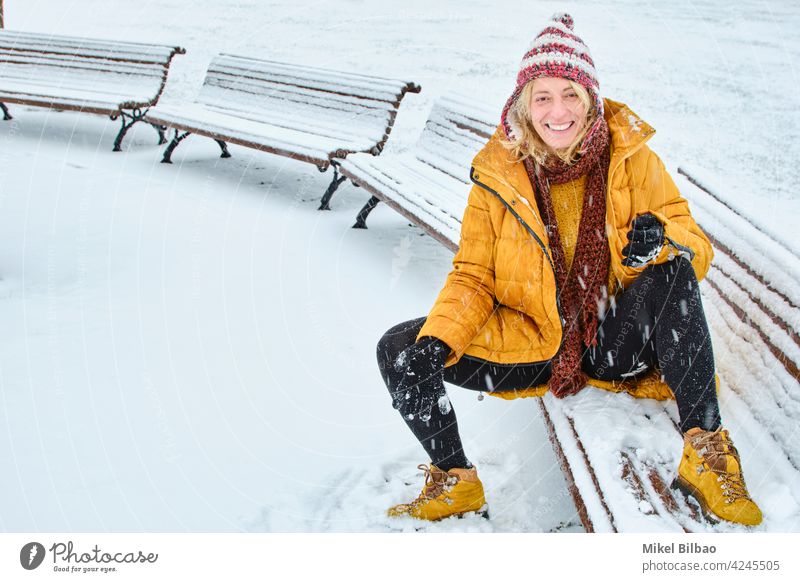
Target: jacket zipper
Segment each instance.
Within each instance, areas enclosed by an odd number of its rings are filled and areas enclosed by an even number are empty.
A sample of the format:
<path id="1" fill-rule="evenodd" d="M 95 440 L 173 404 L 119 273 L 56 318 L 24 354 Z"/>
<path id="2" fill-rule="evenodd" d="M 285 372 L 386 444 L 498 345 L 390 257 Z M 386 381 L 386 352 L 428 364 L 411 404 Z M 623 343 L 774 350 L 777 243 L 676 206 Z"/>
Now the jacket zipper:
<path id="1" fill-rule="evenodd" d="M 470 180 L 475 184 L 492 194 L 500 200 L 507 209 L 518 221 L 535 240 L 541 249 L 552 269 L 556 290 L 556 303 L 562 334 L 555 356 L 560 350 L 565 337 L 564 326 L 564 320 L 561 307 L 559 286 L 555 268 L 553 261 L 548 252 L 545 244 L 525 221 L 499 193 L 485 184 L 476 179 L 474 167 L 470 168 Z M 535 364 L 551 361 L 552 358 L 541 362 L 529 362 Z"/>

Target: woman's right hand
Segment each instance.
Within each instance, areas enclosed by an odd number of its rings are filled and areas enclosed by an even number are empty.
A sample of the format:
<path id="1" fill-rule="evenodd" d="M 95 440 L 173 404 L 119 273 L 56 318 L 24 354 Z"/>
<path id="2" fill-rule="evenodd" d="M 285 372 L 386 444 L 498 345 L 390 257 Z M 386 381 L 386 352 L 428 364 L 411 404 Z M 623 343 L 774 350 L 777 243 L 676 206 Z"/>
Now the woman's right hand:
<path id="1" fill-rule="evenodd" d="M 401 379 L 392 395 L 394 408 L 400 412 L 404 419 L 411 420 L 418 416 L 422 421 L 430 420 L 432 407 L 438 404 L 440 399 L 446 395 L 443 382 L 443 373 L 446 359 L 451 350 L 445 343 L 435 337 L 423 337 L 400 353 L 394 363 L 395 370 L 403 374 Z"/>
<path id="2" fill-rule="evenodd" d="M 658 257 L 664 244 L 665 239 L 664 228 L 660 221 L 653 214 L 647 213 L 638 216 L 633 220 L 631 228 L 627 235 L 629 242 L 622 250 L 623 259 L 621 264 L 635 268 L 640 268 L 646 265 Z"/>

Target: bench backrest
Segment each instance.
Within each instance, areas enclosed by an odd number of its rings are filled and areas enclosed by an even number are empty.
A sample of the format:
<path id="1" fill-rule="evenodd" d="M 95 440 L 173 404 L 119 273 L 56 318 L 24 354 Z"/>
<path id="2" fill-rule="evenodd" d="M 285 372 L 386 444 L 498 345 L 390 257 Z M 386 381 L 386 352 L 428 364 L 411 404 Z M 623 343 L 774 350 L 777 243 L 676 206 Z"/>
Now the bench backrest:
<path id="1" fill-rule="evenodd" d="M 416 184 L 411 188 L 415 193 L 405 192 L 394 203 L 400 206 L 408 205 L 408 218 L 453 251 L 457 250 L 460 237 L 461 222 L 470 192 L 470 169 L 474 157 L 492 136 L 496 128 L 497 113 L 468 98 L 455 94 L 450 94 L 438 98 L 430 113 L 425 127 L 416 144 L 410 151 L 421 166 L 416 168 Z"/>
<path id="2" fill-rule="evenodd" d="M 59 104 L 67 108 L 79 108 L 90 112 L 107 113 L 114 110 L 144 107 L 154 104 L 163 90 L 170 61 L 174 55 L 185 52 L 181 47 L 80 38 L 1 30 L 0 35 L 0 101 L 39 104 Z"/>
<path id="3" fill-rule="evenodd" d="M 210 65 L 197 101 L 209 108 L 240 117 L 310 134 L 334 138 L 346 145 L 334 155 L 341 157 L 355 151 L 370 151 L 375 154 L 379 153 L 388 137 L 400 102 L 406 92 L 419 92 L 420 88 L 411 82 L 225 54 L 219 54 Z"/>
<path id="4" fill-rule="evenodd" d="M 477 152 L 483 147 L 496 130 L 498 116 L 497 112 L 484 107 L 480 104 L 456 94 L 448 94 L 438 99 L 433 106 L 424 130 L 413 150 L 419 160 L 466 184 L 470 183 L 469 174 L 472 161 Z"/>

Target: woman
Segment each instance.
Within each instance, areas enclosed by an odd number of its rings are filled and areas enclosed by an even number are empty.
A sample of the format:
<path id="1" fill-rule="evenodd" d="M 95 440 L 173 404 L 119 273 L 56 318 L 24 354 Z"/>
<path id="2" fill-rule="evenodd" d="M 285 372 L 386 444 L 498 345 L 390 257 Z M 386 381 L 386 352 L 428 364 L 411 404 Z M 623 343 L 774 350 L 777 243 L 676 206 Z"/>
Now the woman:
<path id="1" fill-rule="evenodd" d="M 522 61 L 515 89 L 502 112 L 500 128 L 472 162 L 472 189 L 462 223 L 460 246 L 448 278 L 429 315 L 391 328 L 378 343 L 378 364 L 395 406 L 432 460 L 422 492 L 415 501 L 391 508 L 388 513 L 432 520 L 486 509 L 483 486 L 462 448 L 455 415 L 444 390 L 444 381 L 466 388 L 500 394 L 544 385 L 559 398 L 576 393 L 589 382 L 626 380 L 654 374 L 662 379 L 677 402 L 685 440 L 676 481 L 712 515 L 751 526 L 761 522 L 761 513 L 746 490 L 738 455 L 727 432 L 721 428 L 712 349 L 697 282 L 707 273 L 713 252 L 708 239 L 692 218 L 687 205 L 658 157 L 645 144 L 655 131 L 624 105 L 600 97 L 595 68 L 585 44 L 574 34 L 571 16 L 558 13 L 535 39 Z"/>

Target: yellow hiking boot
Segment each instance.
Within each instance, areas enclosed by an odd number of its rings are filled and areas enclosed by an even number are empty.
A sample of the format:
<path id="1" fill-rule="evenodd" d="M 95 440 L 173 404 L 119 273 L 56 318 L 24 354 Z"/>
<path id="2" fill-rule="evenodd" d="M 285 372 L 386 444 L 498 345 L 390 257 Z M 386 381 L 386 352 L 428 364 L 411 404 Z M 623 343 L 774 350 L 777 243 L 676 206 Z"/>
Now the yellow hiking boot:
<path id="1" fill-rule="evenodd" d="M 735 523 L 751 526 L 758 525 L 762 520 L 762 514 L 758 506 L 749 496 L 741 469 L 740 457 L 730 438 L 727 430 L 705 431 L 699 428 L 692 428 L 684 434 L 684 449 L 674 486 L 693 496 L 697 500 L 708 517 L 715 517 Z"/>
<path id="2" fill-rule="evenodd" d="M 425 476 L 425 483 L 421 492 L 417 499 L 407 504 L 400 504 L 390 508 L 387 513 L 391 517 L 409 516 L 419 519 L 434 521 L 455 515 L 460 516 L 469 512 L 476 512 L 484 517 L 488 517 L 483 487 L 475 468 L 469 469 L 455 468 L 446 472 L 431 464 L 429 469 L 427 465 L 419 465 Z"/>

